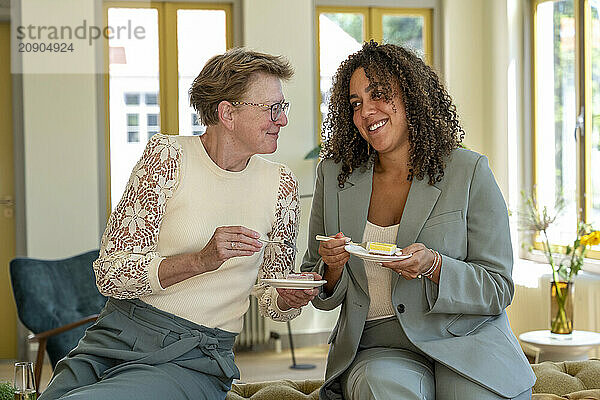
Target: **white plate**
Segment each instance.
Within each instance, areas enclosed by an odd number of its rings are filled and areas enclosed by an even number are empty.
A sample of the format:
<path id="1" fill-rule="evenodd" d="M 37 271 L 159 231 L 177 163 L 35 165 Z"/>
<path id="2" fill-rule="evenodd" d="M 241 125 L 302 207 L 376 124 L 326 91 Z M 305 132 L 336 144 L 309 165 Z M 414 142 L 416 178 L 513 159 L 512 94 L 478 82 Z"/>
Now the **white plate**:
<path id="1" fill-rule="evenodd" d="M 391 256 L 383 255 L 370 254 L 367 250 L 360 246 L 350 244 L 345 246 L 345 250 L 349 252 L 349 253 L 367 261 L 382 262 L 386 262 L 397 261 L 405 259 L 410 257 L 413 255 L 402 255 L 401 250 L 397 250 L 396 255 Z"/>
<path id="2" fill-rule="evenodd" d="M 293 289 L 310 289 L 321 286 L 327 282 L 326 280 L 320 280 L 316 281 L 312 280 L 285 279 L 284 279 L 261 279 L 261 281 L 271 286 L 276 288 Z"/>

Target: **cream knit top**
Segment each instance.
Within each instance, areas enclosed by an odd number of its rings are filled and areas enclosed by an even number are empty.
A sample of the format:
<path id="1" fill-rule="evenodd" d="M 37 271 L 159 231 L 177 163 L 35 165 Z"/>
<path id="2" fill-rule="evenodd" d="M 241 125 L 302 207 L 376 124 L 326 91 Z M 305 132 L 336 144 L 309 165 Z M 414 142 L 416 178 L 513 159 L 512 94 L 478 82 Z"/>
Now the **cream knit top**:
<path id="1" fill-rule="evenodd" d="M 199 137 L 172 136 L 156 134 L 148 143 L 141 159 L 134 168 L 122 198 L 110 217 L 101 242 L 100 257 L 94 263 L 97 285 L 102 294 L 117 298 L 138 298 L 151 305 L 201 325 L 237 333 L 242 329 L 244 313 L 248 310 L 250 293 L 257 297 L 261 313 L 275 320 L 287 321 L 300 314 L 299 308 L 283 312 L 276 305 L 277 293 L 275 289 L 264 284 L 255 284 L 258 278 L 283 278 L 294 269 L 295 254 L 293 250 L 283 246 L 270 244 L 252 256 L 232 258 L 223 263 L 217 270 L 195 276 L 164 289 L 159 284 L 158 269 L 161 261 L 168 256 L 199 251 L 209 242 L 217 226 L 241 225 L 259 232 L 263 238 L 296 240 L 298 230 L 299 212 L 297 181 L 288 168 L 253 155 L 244 170 L 237 172 L 224 171 L 210 159 Z"/>
<path id="2" fill-rule="evenodd" d="M 391 289 L 392 276 L 395 272 L 390 269 L 379 266 L 376 262 L 363 260 L 368 283 L 368 287 L 370 302 L 367 318 L 367 320 L 374 320 L 394 316 L 394 311 L 391 298 L 392 287 Z M 373 224 L 367 220 L 363 236 L 363 241 L 390 243 L 396 243 L 397 236 L 399 225 L 395 225 L 383 227 Z"/>

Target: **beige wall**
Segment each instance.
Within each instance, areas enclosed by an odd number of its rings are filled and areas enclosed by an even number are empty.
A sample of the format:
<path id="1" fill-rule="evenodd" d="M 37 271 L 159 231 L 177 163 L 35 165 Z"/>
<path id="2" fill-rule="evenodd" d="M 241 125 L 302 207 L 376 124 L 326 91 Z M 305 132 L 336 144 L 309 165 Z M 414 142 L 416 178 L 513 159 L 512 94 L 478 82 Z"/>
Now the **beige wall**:
<path id="1" fill-rule="evenodd" d="M 507 125 L 508 102 L 507 97 L 508 83 L 507 78 L 509 61 L 508 56 L 508 40 L 507 1 L 503 0 L 488 1 L 472 0 L 445 0 L 442 5 L 443 9 L 443 24 L 444 56 L 442 73 L 452 97 L 455 102 L 466 133 L 465 144 L 471 149 L 486 155 L 505 198 L 509 196 L 508 162 L 509 163 Z"/>
<path id="2" fill-rule="evenodd" d="M 447 0 L 442 3 L 443 11 L 443 35 L 444 44 L 443 75 L 449 92 L 456 105 L 464 129 L 466 133 L 465 144 L 472 150 L 482 152 L 486 149 L 484 131 L 487 128 L 484 123 L 484 117 L 486 103 L 484 85 L 484 25 L 482 21 L 484 2 L 475 0 Z"/>
<path id="3" fill-rule="evenodd" d="M 507 200 L 509 195 L 509 186 L 507 170 L 508 160 L 507 110 L 508 104 L 507 96 L 508 50 L 508 30 L 506 1 L 501 0 L 490 2 L 484 2 L 486 6 L 482 19 L 487 29 L 484 30 L 484 45 L 482 49 L 483 67 L 483 95 L 486 106 L 482 122 L 485 147 L 485 154 L 489 157 L 491 166 L 500 187 Z"/>
<path id="4" fill-rule="evenodd" d="M 85 59 L 74 59 L 60 67 L 60 63 L 45 65 L 33 56 L 23 58 L 23 84 L 23 98 L 26 217 L 26 242 L 28 257 L 57 258 L 68 256 L 98 247 L 99 213 L 105 202 L 98 190 L 98 169 L 101 165 L 97 156 L 97 129 L 96 76 L 89 69 L 95 63 L 87 47 Z M 29 0 L 23 3 L 21 24 L 37 23 L 41 25 L 80 25 L 83 18 L 94 22 L 94 0 L 63 0 L 50 3 L 44 0 Z M 69 70 L 73 71 L 73 67 L 83 73 L 60 73 Z M 39 73 L 49 69 L 52 73 Z"/>
<path id="5" fill-rule="evenodd" d="M 243 46 L 270 53 L 284 55 L 289 59 L 295 71 L 295 75 L 290 82 L 284 85 L 285 96 L 291 104 L 288 126 L 284 128 L 280 137 L 277 152 L 269 158 L 285 163 L 293 170 L 300 182 L 300 193 L 312 193 L 315 162 L 302 159 L 316 144 L 315 121 L 316 82 L 315 77 L 315 58 L 313 16 L 314 8 L 311 1 L 299 1 L 285 2 L 285 13 L 282 4 L 278 2 L 279 7 L 273 7 L 274 2 L 270 0 L 244 0 L 243 5 Z"/>
<path id="6" fill-rule="evenodd" d="M 98 192 L 97 175 L 98 161 L 96 155 L 96 115 L 95 104 L 89 100 L 95 98 L 95 77 L 88 75 L 47 75 L 33 74 L 24 77 L 25 152 L 26 168 L 27 248 L 29 257 L 56 258 L 67 256 L 98 247 L 98 212 L 103 205 Z"/>

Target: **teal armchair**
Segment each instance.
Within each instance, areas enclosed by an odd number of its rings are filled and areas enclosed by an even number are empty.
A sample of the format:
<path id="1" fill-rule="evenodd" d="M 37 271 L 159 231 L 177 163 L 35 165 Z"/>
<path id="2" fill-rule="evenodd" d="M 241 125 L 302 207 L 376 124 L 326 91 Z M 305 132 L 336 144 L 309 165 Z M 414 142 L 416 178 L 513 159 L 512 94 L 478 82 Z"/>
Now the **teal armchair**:
<path id="1" fill-rule="evenodd" d="M 100 294 L 96 286 L 92 263 L 99 255 L 98 249 L 60 260 L 44 260 L 29 258 L 15 258 L 10 263 L 10 273 L 14 296 L 20 321 L 33 333 L 28 340 L 39 342 L 35 371 L 35 380 L 39 383 L 45 350 L 48 353 L 52 367 L 72 349 L 84 335 L 85 331 L 95 320 L 106 302 L 106 298 Z"/>

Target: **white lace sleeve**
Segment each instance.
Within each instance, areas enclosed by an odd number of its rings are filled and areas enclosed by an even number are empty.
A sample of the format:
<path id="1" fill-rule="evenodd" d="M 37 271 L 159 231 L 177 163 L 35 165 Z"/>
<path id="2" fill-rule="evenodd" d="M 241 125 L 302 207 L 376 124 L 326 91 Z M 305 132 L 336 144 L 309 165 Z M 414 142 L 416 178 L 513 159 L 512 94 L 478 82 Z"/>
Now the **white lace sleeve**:
<path id="1" fill-rule="evenodd" d="M 298 186 L 295 176 L 287 167 L 282 166 L 281 170 L 275 219 L 271 231 L 268 235 L 270 240 L 279 240 L 286 239 L 296 244 L 299 222 L 299 211 Z M 295 251 L 291 247 L 268 243 L 265 247 L 263 261 L 259 271 L 259 278 L 284 278 L 289 273 L 294 271 Z M 276 321 L 287 321 L 297 317 L 302 310 L 293 308 L 287 311 L 281 311 L 277 306 L 278 293 L 276 289 L 262 283 L 257 283 L 253 289 L 253 293 L 258 299 L 259 310 L 263 316 L 267 316 Z"/>
<path id="2" fill-rule="evenodd" d="M 175 138 L 164 135 L 157 134 L 148 142 L 142 157 L 133 170 L 122 198 L 110 217 L 102 238 L 99 258 L 93 263 L 98 289 L 104 295 L 122 299 L 127 298 L 138 298 L 161 290 L 157 275 L 158 267 L 163 258 L 155 251 L 167 200 L 172 197 L 179 183 L 182 150 Z"/>

